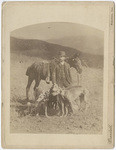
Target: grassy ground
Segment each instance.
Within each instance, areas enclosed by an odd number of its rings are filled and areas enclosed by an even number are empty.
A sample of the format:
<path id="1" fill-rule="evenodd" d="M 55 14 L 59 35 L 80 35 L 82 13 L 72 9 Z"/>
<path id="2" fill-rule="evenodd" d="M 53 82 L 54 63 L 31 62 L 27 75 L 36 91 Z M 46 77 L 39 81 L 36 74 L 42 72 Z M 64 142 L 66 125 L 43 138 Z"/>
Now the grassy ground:
<path id="1" fill-rule="evenodd" d="M 77 114 L 70 116 L 61 118 L 57 116 L 54 116 L 50 118 L 47 118 L 43 116 L 30 116 L 28 115 L 24 116 L 20 116 L 18 112 L 17 113 L 17 108 L 21 107 L 25 99 L 25 89 L 27 82 L 27 76 L 25 75 L 27 67 L 33 63 L 35 61 L 43 61 L 42 59 L 34 57 L 27 56 L 19 54 L 11 53 L 11 106 L 10 117 L 11 115 L 10 122 L 10 128 L 12 133 L 59 133 L 57 134 L 63 133 L 84 134 L 100 134 L 102 133 L 103 113 L 103 94 L 102 96 L 103 90 L 103 69 L 85 68 L 83 69 L 83 73 L 82 77 L 83 77 L 82 83 L 83 87 L 86 87 L 90 92 L 89 98 L 88 101 L 90 102 L 90 106 L 86 112 L 78 111 Z M 45 90 L 49 89 L 51 85 L 46 85 L 45 81 L 41 81 L 40 86 Z M 76 73 L 74 69 L 72 69 L 72 73 L 74 81 L 72 82 L 76 83 Z M 33 90 L 34 82 L 30 90 L 30 99 L 33 99 Z"/>

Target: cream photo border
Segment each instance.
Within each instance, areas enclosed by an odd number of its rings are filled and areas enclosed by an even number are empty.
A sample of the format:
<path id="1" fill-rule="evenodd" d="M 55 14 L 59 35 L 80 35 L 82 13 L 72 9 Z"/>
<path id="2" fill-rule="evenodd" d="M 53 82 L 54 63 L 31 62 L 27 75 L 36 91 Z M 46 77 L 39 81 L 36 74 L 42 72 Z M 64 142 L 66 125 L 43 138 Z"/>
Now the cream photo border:
<path id="1" fill-rule="evenodd" d="M 112 148 L 114 145 L 114 64 L 113 66 L 114 58 L 114 23 L 112 16 L 114 9 L 114 3 L 112 2 L 61 2 L 57 2 L 4 2 L 2 6 L 2 146 L 5 148 Z M 24 134 L 20 133 L 16 134 L 11 134 L 10 131 L 10 32 L 16 29 L 26 26 L 40 23 L 44 23 L 47 22 L 69 22 L 83 24 L 100 30 L 104 32 L 104 62 L 103 85 L 103 133 L 100 135 L 96 135 L 81 134 L 77 135 L 69 134 Z"/>

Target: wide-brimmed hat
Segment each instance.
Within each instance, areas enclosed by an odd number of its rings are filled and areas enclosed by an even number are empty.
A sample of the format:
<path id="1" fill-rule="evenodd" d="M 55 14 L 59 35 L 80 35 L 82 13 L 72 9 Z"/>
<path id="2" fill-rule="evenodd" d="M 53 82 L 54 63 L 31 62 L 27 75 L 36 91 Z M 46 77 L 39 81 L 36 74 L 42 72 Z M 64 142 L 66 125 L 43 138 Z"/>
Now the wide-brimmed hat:
<path id="1" fill-rule="evenodd" d="M 66 57 L 65 51 L 60 51 L 59 53 L 59 57 L 60 56 Z"/>

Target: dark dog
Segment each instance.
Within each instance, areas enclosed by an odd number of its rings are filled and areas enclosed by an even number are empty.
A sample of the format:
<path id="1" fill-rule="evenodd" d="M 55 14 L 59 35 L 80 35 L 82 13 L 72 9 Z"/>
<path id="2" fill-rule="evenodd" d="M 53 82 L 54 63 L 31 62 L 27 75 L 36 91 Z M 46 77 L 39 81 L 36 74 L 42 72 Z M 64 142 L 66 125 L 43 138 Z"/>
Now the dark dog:
<path id="1" fill-rule="evenodd" d="M 60 116 L 67 116 L 68 114 L 69 112 L 69 114 L 73 113 L 73 111 L 71 105 L 71 104 L 68 99 L 61 94 L 61 90 L 62 89 L 58 88 L 57 84 L 54 84 L 50 90 L 50 94 L 49 101 L 51 101 L 53 105 L 52 108 L 54 105 L 55 109 L 58 108 L 59 108 L 60 112 Z"/>

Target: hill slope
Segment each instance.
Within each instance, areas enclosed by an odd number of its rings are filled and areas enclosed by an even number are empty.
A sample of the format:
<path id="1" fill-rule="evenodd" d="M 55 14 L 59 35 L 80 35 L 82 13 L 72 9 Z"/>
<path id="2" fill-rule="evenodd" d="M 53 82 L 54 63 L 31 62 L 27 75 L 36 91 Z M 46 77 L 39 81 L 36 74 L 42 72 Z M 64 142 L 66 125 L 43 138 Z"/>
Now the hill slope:
<path id="1" fill-rule="evenodd" d="M 103 56 L 101 55 L 96 55 L 82 52 L 73 48 L 59 45 L 58 44 L 54 44 L 39 40 L 29 39 L 20 39 L 12 37 L 10 39 L 10 47 L 11 53 L 14 52 L 18 54 L 20 53 L 20 54 L 33 57 L 39 57 L 48 60 L 58 56 L 59 51 L 65 51 L 67 56 L 71 56 L 78 52 L 79 53 L 81 58 L 85 60 L 85 61 L 88 65 L 88 66 L 96 68 L 102 68 L 103 66 Z"/>
<path id="2" fill-rule="evenodd" d="M 11 32 L 11 36 L 18 38 L 25 39 L 34 39 L 46 41 L 51 43 L 58 44 L 64 46 L 71 47 L 75 49 L 78 49 L 83 52 L 92 54 L 103 55 L 104 39 L 104 32 L 99 30 L 85 25 L 73 23 L 65 22 L 50 22 L 48 23 L 43 23 L 32 25 L 27 26 L 22 28 L 17 29 Z"/>

